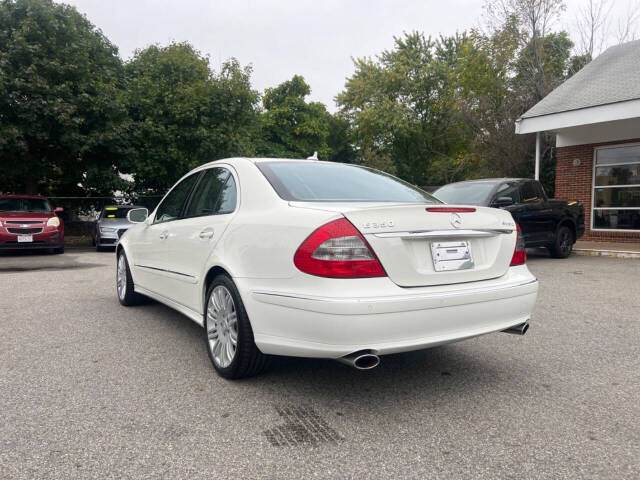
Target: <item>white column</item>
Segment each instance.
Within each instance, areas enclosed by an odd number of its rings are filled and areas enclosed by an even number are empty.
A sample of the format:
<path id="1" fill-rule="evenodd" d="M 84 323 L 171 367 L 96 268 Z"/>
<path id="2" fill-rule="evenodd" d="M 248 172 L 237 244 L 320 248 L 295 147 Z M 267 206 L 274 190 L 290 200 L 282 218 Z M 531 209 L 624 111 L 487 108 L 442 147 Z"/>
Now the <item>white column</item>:
<path id="1" fill-rule="evenodd" d="M 536 132 L 536 141 L 535 162 L 535 177 L 534 175 L 535 180 L 539 180 L 540 166 L 540 132 Z"/>

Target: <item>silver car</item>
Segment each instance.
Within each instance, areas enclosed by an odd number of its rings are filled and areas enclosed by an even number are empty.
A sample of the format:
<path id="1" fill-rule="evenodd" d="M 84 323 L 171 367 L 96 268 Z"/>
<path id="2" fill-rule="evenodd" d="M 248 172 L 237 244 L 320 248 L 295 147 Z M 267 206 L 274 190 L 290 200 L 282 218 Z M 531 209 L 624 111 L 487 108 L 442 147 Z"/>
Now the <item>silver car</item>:
<path id="1" fill-rule="evenodd" d="M 133 225 L 127 218 L 127 213 L 132 209 L 142 207 L 130 205 L 125 206 L 121 205 L 110 205 L 104 207 L 98 217 L 95 223 L 93 237 L 93 243 L 97 251 L 115 247 L 118 242 L 120 237 Z"/>

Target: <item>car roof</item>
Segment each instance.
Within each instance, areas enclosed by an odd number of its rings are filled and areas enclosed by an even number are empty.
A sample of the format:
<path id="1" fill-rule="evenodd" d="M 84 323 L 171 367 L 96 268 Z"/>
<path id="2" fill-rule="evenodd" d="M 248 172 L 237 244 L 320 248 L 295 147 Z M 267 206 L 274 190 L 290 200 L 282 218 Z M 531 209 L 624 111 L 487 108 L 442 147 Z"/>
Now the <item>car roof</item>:
<path id="1" fill-rule="evenodd" d="M 211 166 L 220 163 L 226 163 L 233 164 L 239 162 L 248 162 L 253 164 L 267 162 L 302 162 L 319 163 L 337 165 L 350 165 L 345 163 L 299 158 L 276 158 L 258 157 L 254 158 L 250 157 L 234 157 L 230 158 L 220 159 L 202 165 L 201 167 Z"/>
<path id="2" fill-rule="evenodd" d="M 452 185 L 456 185 L 474 183 L 490 183 L 513 182 L 518 182 L 532 180 L 525 178 L 515 178 L 506 177 L 502 178 L 492 178 L 478 179 L 462 181 L 458 182 L 454 182 L 443 186 Z"/>

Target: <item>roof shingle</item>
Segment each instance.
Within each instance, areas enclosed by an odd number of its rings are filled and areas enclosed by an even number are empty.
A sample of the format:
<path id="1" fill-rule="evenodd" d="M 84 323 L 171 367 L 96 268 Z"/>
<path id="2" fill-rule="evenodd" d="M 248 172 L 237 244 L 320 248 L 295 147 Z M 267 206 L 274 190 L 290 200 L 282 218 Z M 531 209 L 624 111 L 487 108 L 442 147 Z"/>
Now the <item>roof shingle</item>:
<path id="1" fill-rule="evenodd" d="M 611 47 L 554 90 L 524 114 L 520 118 L 528 118 L 618 102 L 640 99 L 640 40 L 634 41 Z"/>

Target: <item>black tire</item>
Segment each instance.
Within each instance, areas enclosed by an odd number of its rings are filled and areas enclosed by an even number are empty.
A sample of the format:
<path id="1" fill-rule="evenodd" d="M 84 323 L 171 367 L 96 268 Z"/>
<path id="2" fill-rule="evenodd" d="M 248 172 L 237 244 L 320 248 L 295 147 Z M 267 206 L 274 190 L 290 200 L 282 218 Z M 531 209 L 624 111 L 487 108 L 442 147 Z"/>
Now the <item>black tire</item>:
<path id="1" fill-rule="evenodd" d="M 234 282 L 227 275 L 218 275 L 210 284 L 205 297 L 206 301 L 203 315 L 206 347 L 210 359 L 215 369 L 220 376 L 229 379 L 238 379 L 257 375 L 267 368 L 270 357 L 259 351 L 255 344 L 253 333 L 247 313 Z M 214 341 L 209 339 L 210 331 L 210 326 L 208 322 L 213 320 L 208 313 L 212 294 L 217 287 L 221 287 L 220 291 L 226 290 L 232 298 L 236 321 L 236 346 L 232 361 L 226 366 L 220 365 L 213 351 Z M 221 332 L 217 330 L 216 339 Z M 211 325 L 211 330 L 215 329 L 215 325 Z"/>
<path id="2" fill-rule="evenodd" d="M 126 255 L 122 249 L 117 256 L 116 269 L 116 291 L 119 302 L 124 306 L 133 306 L 142 303 L 144 297 L 134 291 L 134 285 L 126 256 Z M 119 284 L 119 280 L 122 276 L 124 280 L 123 290 L 121 290 Z M 124 272 L 120 272 L 121 264 L 120 266 L 121 258 L 124 264 Z"/>
<path id="3" fill-rule="evenodd" d="M 55 254 L 63 254 L 64 252 L 64 246 L 61 247 L 52 249 L 52 253 Z"/>
<path id="4" fill-rule="evenodd" d="M 567 258 L 571 254 L 574 242 L 574 238 L 573 233 L 569 227 L 563 225 L 558 228 L 554 243 L 549 248 L 550 253 L 553 258 Z"/>

